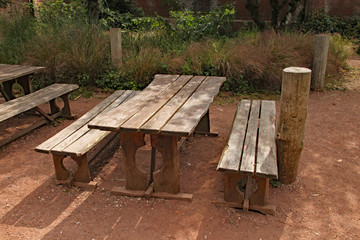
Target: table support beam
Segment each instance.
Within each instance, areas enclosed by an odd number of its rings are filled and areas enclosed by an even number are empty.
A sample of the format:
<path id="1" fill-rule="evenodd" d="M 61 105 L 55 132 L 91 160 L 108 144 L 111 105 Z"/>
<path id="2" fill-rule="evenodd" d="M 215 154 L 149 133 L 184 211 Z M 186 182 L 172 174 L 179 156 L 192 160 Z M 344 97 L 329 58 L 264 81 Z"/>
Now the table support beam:
<path id="1" fill-rule="evenodd" d="M 159 170 L 153 173 L 153 177 L 154 189 L 155 192 L 164 192 L 171 193 L 175 194 L 180 192 L 180 166 L 178 158 L 177 140 L 177 136 L 157 135 L 151 135 L 151 144 L 155 149 L 161 153 L 163 160 L 163 167 Z"/>
<path id="2" fill-rule="evenodd" d="M 134 133 L 130 133 L 123 132 L 121 135 L 121 145 L 123 153 L 124 159 L 124 165 L 126 181 L 126 189 L 133 190 L 147 190 L 149 183 L 148 177 L 146 172 L 138 168 L 136 164 L 135 158 L 136 152 L 138 148 L 145 145 L 144 134 L 136 132 Z"/>

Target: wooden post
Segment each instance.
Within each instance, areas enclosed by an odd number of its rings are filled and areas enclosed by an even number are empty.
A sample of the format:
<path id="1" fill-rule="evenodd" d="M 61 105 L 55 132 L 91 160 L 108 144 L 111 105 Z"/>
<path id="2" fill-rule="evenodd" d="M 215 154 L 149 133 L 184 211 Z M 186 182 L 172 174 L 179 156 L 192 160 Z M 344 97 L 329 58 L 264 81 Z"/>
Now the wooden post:
<path id="1" fill-rule="evenodd" d="M 296 179 L 297 175 L 299 161 L 303 145 L 304 138 L 305 122 L 307 115 L 307 109 L 311 78 L 311 70 L 306 68 L 292 67 L 283 70 L 282 83 L 281 103 L 280 110 L 279 122 L 277 130 L 277 151 L 279 175 L 279 181 L 285 184 L 293 183 Z"/>
<path id="2" fill-rule="evenodd" d="M 328 55 L 329 43 L 329 39 L 330 39 L 328 35 L 316 35 L 315 47 L 313 63 L 313 72 L 312 76 L 311 89 L 312 89 L 316 91 L 320 91 L 324 89 L 325 77 L 326 68 Z"/>
<path id="3" fill-rule="evenodd" d="M 122 52 L 121 33 L 121 29 L 119 28 L 111 28 L 110 30 L 111 48 L 111 55 L 112 63 L 118 70 L 122 65 Z"/>

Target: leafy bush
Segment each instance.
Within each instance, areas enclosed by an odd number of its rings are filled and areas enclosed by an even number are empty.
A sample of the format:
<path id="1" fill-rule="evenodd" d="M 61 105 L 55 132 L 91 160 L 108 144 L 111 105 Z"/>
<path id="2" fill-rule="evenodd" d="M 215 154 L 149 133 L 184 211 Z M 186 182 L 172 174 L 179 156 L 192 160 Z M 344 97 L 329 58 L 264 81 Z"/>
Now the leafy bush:
<path id="1" fill-rule="evenodd" d="M 344 18 L 333 16 L 328 14 L 326 10 L 319 10 L 307 16 L 300 26 L 300 30 L 304 32 L 309 32 L 318 34 L 319 33 L 338 33 L 343 37 L 351 39 L 359 44 L 358 53 L 360 53 L 360 17 L 359 15 L 351 17 Z"/>

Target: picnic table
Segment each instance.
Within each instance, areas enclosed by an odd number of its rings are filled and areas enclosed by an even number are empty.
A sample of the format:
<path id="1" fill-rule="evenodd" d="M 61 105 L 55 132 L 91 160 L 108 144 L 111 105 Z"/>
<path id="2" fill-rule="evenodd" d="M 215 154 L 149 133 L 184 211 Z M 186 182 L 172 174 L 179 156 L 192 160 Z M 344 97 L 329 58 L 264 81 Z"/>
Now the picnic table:
<path id="1" fill-rule="evenodd" d="M 180 166 L 178 154 L 178 139 L 191 136 L 193 133 L 210 134 L 210 128 L 209 107 L 225 79 L 224 77 L 215 77 L 180 75 L 162 75 L 158 74 L 146 88 L 131 99 L 110 111 L 99 115 L 88 123 L 88 128 L 120 132 L 122 149 L 124 158 L 126 188 L 116 187 L 111 192 L 115 195 L 124 195 L 140 197 L 145 196 L 191 200 L 192 194 L 180 194 Z M 138 148 L 145 145 L 144 137 L 146 133 L 150 135 L 152 150 L 150 176 L 136 166 L 135 155 Z M 163 160 L 163 165 L 161 169 L 154 172 L 156 150 L 161 153 Z"/>
<path id="2" fill-rule="evenodd" d="M 31 93 L 31 85 L 30 76 L 35 73 L 43 71 L 46 67 L 24 66 L 20 65 L 16 65 L 0 64 L 0 91 L 6 101 L 8 101 L 15 98 L 12 91 L 13 84 L 17 82 L 23 89 L 25 95 Z"/>
<path id="3" fill-rule="evenodd" d="M 35 111 L 44 117 L 44 119 L 33 123 L 24 128 L 22 128 L 14 134 L 10 136 L 0 136 L 0 147 L 49 122 L 53 122 L 57 117 L 61 116 L 72 119 L 76 116 L 71 114 L 69 99 L 68 94 L 79 87 L 74 84 L 53 84 L 35 92 L 32 92 L 31 85 L 30 76 L 35 73 L 44 70 L 44 67 L 13 65 L 0 64 L 0 92 L 4 97 L 6 102 L 0 104 L 0 123 L 13 117 L 28 112 L 35 113 Z M 17 98 L 14 96 L 12 91 L 13 85 L 17 82 L 24 89 L 24 95 Z M 42 103 L 50 102 L 50 113 L 46 112 L 39 107 Z M 56 105 L 56 99 L 60 97 L 62 99 L 63 105 L 61 109 Z"/>

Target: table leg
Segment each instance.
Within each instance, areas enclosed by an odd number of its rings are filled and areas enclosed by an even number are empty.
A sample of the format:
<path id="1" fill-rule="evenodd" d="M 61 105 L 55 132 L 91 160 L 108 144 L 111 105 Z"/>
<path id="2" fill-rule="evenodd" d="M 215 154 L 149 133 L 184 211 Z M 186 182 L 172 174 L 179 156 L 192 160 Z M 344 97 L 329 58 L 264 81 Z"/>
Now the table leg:
<path id="1" fill-rule="evenodd" d="M 31 92 L 31 88 L 30 75 L 26 75 L 28 76 L 24 76 L 17 79 L 17 83 L 22 87 L 24 91 L 24 95 L 30 94 Z"/>
<path id="2" fill-rule="evenodd" d="M 177 140 L 177 136 L 155 135 L 151 135 L 151 144 L 155 149 L 161 153 L 163 160 L 163 165 L 161 169 L 153 173 L 154 192 L 180 193 L 180 166 L 178 157 Z"/>
<path id="3" fill-rule="evenodd" d="M 135 157 L 136 152 L 138 148 L 145 145 L 144 134 L 140 133 L 121 133 L 121 145 L 123 153 L 124 159 L 124 163 L 126 182 L 126 189 L 135 190 L 147 190 L 149 183 L 148 177 L 146 172 L 138 168 L 136 164 Z"/>
<path id="4" fill-rule="evenodd" d="M 11 80 L 9 81 L 3 82 L 3 89 L 4 91 L 6 96 L 4 96 L 7 102 L 8 101 L 14 99 L 15 99 L 15 95 L 14 97 L 12 90 L 12 87 L 15 82 L 15 80 Z"/>
<path id="5" fill-rule="evenodd" d="M 218 135 L 218 133 L 216 133 L 210 132 L 210 122 L 209 109 L 206 114 L 202 117 L 200 121 L 196 127 L 194 132 L 195 134 L 211 136 L 212 137 L 217 137 Z"/>

